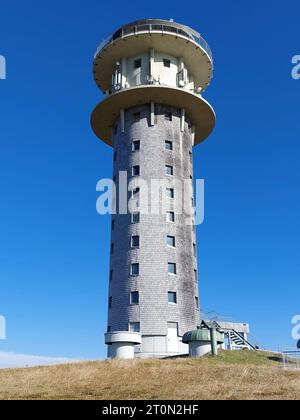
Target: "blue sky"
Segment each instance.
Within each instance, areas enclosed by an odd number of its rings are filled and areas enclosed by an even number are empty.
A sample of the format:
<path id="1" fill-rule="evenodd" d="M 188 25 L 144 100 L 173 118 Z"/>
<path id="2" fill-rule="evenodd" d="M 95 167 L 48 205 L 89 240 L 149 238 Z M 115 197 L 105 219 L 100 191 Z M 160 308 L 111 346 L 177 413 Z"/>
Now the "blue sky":
<path id="1" fill-rule="evenodd" d="M 276 349 L 280 346 L 293 344 L 291 337 L 291 317 L 300 313 L 299 297 L 300 287 L 299 237 L 300 229 L 299 169 L 300 153 L 299 137 L 300 129 L 299 107 L 300 82 L 291 78 L 291 58 L 300 53 L 299 32 L 299 2 L 250 1 L 246 4 L 237 0 L 201 2 L 192 0 L 187 4 L 175 1 L 129 2 L 124 9 L 124 2 L 77 1 L 14 1 L 1 3 L 0 52 L 7 59 L 7 81 L 0 80 L 0 124 L 1 142 L 0 165 L 1 208 L 0 237 L 0 313 L 7 318 L 7 341 L 0 341 L 0 351 L 47 356 L 60 356 L 76 358 L 100 358 L 105 356 L 103 337 L 106 326 L 107 289 L 109 250 L 109 218 L 97 215 L 95 208 L 97 196 L 95 188 L 99 179 L 112 176 L 112 150 L 96 139 L 89 125 L 90 114 L 101 97 L 92 77 L 92 56 L 99 42 L 123 23 L 145 17 L 173 18 L 198 30 L 209 42 L 215 56 L 215 78 L 205 95 L 217 112 L 217 126 L 210 138 L 195 150 L 195 164 L 196 176 L 206 181 L 205 223 L 198 228 L 199 266 L 202 310 L 219 313 L 251 324 L 253 334 L 262 346 Z"/>

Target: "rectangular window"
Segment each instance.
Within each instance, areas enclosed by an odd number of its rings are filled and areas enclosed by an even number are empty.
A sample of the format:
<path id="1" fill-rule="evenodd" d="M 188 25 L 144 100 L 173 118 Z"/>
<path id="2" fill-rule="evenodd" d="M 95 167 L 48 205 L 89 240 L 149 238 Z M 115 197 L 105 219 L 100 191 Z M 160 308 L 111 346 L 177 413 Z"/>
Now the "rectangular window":
<path id="1" fill-rule="evenodd" d="M 132 150 L 135 151 L 139 151 L 140 149 L 140 141 L 133 141 Z"/>
<path id="2" fill-rule="evenodd" d="M 193 244 L 193 251 L 195 258 L 197 254 L 196 245 L 196 244 Z"/>
<path id="3" fill-rule="evenodd" d="M 167 212 L 167 222 L 175 223 L 175 213 L 173 212 Z"/>
<path id="4" fill-rule="evenodd" d="M 195 283 L 196 282 L 198 282 L 198 275 L 197 270 L 194 270 Z"/>
<path id="5" fill-rule="evenodd" d="M 177 293 L 175 292 L 168 292 L 168 302 L 171 304 L 177 304 Z"/>
<path id="6" fill-rule="evenodd" d="M 114 175 L 113 180 L 113 181 L 115 185 L 117 181 L 117 177 L 115 176 Z"/>
<path id="7" fill-rule="evenodd" d="M 112 297 L 110 297 L 109 300 L 109 309 L 113 308 L 112 307 Z"/>
<path id="8" fill-rule="evenodd" d="M 197 297 L 195 297 L 195 300 L 196 308 L 199 309 L 199 298 Z"/>
<path id="9" fill-rule="evenodd" d="M 175 275 L 176 275 L 177 271 L 176 263 L 168 263 L 168 274 Z"/>
<path id="10" fill-rule="evenodd" d="M 172 188 L 167 188 L 166 191 L 166 197 L 169 198 L 173 199 L 175 194 L 174 191 L 174 189 Z"/>
<path id="11" fill-rule="evenodd" d="M 139 292 L 135 291 L 133 292 L 131 292 L 130 299 L 130 304 L 134 305 L 138 305 L 139 303 Z"/>
<path id="12" fill-rule="evenodd" d="M 139 111 L 138 113 L 134 113 L 133 116 L 133 121 L 135 122 L 139 122 L 141 117 L 141 115 Z"/>
<path id="13" fill-rule="evenodd" d="M 132 223 L 140 223 L 140 214 L 138 211 L 137 213 L 133 213 L 132 216 Z"/>
<path id="14" fill-rule="evenodd" d="M 140 188 L 135 188 L 132 192 L 132 198 L 135 199 L 139 199 L 140 193 Z"/>
<path id="15" fill-rule="evenodd" d="M 140 247 L 140 237 L 138 236 L 132 236 L 131 241 L 131 247 L 135 249 Z"/>
<path id="16" fill-rule="evenodd" d="M 113 270 L 111 270 L 110 273 L 110 281 L 114 280 L 113 279 Z"/>
<path id="17" fill-rule="evenodd" d="M 108 325 L 107 330 L 108 333 L 111 332 L 111 326 L 109 326 Z"/>
<path id="18" fill-rule="evenodd" d="M 192 152 L 189 152 L 190 163 L 192 164 L 193 163 Z"/>
<path id="19" fill-rule="evenodd" d="M 172 151 L 173 149 L 173 142 L 171 141 L 165 141 L 165 149 L 169 151 Z"/>
<path id="20" fill-rule="evenodd" d="M 114 252 L 114 245 L 112 242 L 111 247 L 111 254 L 115 253 Z"/>
<path id="21" fill-rule="evenodd" d="M 134 62 L 134 68 L 136 69 L 141 68 L 142 64 L 142 60 L 140 59 L 136 59 Z"/>
<path id="22" fill-rule="evenodd" d="M 112 220 L 111 228 L 113 232 L 115 228 L 115 220 Z"/>
<path id="23" fill-rule="evenodd" d="M 116 161 L 117 157 L 117 152 L 115 150 L 114 155 L 114 161 Z"/>
<path id="24" fill-rule="evenodd" d="M 129 330 L 130 332 L 139 333 L 140 331 L 140 323 L 138 322 L 131 322 L 129 325 Z"/>
<path id="25" fill-rule="evenodd" d="M 118 130 L 118 125 L 115 125 L 114 131 L 116 135 Z"/>
<path id="26" fill-rule="evenodd" d="M 171 61 L 168 59 L 163 59 L 164 68 L 165 67 L 170 68 L 171 66 Z"/>
<path id="27" fill-rule="evenodd" d="M 130 271 L 131 276 L 139 276 L 139 264 L 137 263 L 135 263 L 131 265 L 131 273 Z"/>
<path id="28" fill-rule="evenodd" d="M 172 113 L 170 112 L 165 112 L 165 120 L 170 121 L 172 121 Z"/>
<path id="29" fill-rule="evenodd" d="M 132 171 L 132 176 L 139 176 L 140 174 L 140 166 L 136 165 L 137 166 L 133 166 Z"/>
<path id="30" fill-rule="evenodd" d="M 176 241 L 174 236 L 167 236 L 167 244 L 170 248 L 171 247 L 175 248 L 176 245 Z"/>
<path id="31" fill-rule="evenodd" d="M 165 167 L 165 174 L 168 176 L 173 176 L 174 173 L 173 166 L 167 165 Z"/>

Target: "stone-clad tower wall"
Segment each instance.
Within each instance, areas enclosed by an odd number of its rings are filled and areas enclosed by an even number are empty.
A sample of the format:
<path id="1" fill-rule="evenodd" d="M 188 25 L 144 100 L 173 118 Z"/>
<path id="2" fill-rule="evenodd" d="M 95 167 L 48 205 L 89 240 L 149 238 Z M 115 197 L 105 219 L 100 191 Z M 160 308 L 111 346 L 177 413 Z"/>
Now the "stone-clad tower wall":
<path id="1" fill-rule="evenodd" d="M 124 215 L 116 214 L 113 218 L 110 291 L 109 289 L 110 306 L 108 317 L 108 329 L 112 331 L 128 331 L 132 323 L 139 323 L 142 337 L 147 337 L 142 341 L 141 352 L 146 353 L 152 352 L 162 354 L 168 353 L 168 325 L 177 323 L 179 340 L 178 351 L 180 351 L 180 338 L 187 331 L 199 327 L 199 316 L 196 247 L 195 229 L 185 214 L 175 214 L 174 222 L 167 221 L 167 213 L 155 214 L 140 214 L 139 223 L 134 223 L 131 214 Z M 133 177 L 133 167 L 140 166 L 140 176 L 150 186 L 153 179 L 166 180 L 174 190 L 174 199 L 166 199 L 172 210 L 176 210 L 176 202 L 181 199 L 180 191 L 176 190 L 176 179 L 190 180 L 193 174 L 192 157 L 192 133 L 190 124 L 185 121 L 183 133 L 181 129 L 181 111 L 175 108 L 156 105 L 155 125 L 151 127 L 150 104 L 125 111 L 125 129 L 122 133 L 120 120 L 116 121 L 114 140 L 114 176 L 118 184 L 119 173 L 126 171 L 129 183 Z M 176 292 L 177 304 L 168 302 L 168 292 Z M 176 275 L 168 274 L 168 263 L 176 263 Z M 139 304 L 131 303 L 131 292 L 139 292 Z M 131 274 L 131 264 L 139 264 L 139 274 L 135 276 Z M 139 237 L 139 248 L 133 248 L 132 237 Z M 167 236 L 174 237 L 175 247 L 167 245 Z M 171 167 L 173 175 L 166 175 L 166 166 Z M 134 152 L 134 144 L 138 140 L 140 149 Z M 172 142 L 171 151 L 166 146 L 166 142 Z M 172 122 L 164 116 L 172 114 Z M 134 121 L 135 116 L 140 113 L 139 121 Z M 166 192 L 162 186 L 161 195 Z"/>
<path id="2" fill-rule="evenodd" d="M 130 193 L 144 209 L 138 214 L 124 213 L 124 200 L 117 199 L 117 212 L 112 221 L 111 252 L 108 306 L 108 331 L 105 337 L 109 356 L 132 358 L 134 354 L 141 357 L 162 356 L 186 353 L 188 349 L 182 342 L 182 337 L 187 331 L 196 329 L 200 325 L 195 227 L 191 218 L 186 213 L 194 203 L 192 183 L 193 171 L 192 148 L 209 136 L 215 125 L 215 115 L 212 108 L 202 95 L 212 78 L 213 62 L 211 50 L 205 40 L 193 29 L 175 22 L 156 19 L 146 19 L 125 25 L 100 44 L 94 58 L 94 78 L 105 97 L 94 110 L 91 121 L 93 129 L 98 137 L 114 149 L 114 177 L 117 187 L 117 198 L 121 194 L 126 203 Z M 170 209 L 152 208 L 153 202 L 153 180 L 161 184 L 161 197 L 156 196 L 154 202 L 168 204 Z M 147 197 L 150 206 L 145 213 L 145 192 L 142 186 L 138 192 L 131 183 L 144 181 L 149 189 Z M 123 182 L 126 173 L 125 192 Z"/>

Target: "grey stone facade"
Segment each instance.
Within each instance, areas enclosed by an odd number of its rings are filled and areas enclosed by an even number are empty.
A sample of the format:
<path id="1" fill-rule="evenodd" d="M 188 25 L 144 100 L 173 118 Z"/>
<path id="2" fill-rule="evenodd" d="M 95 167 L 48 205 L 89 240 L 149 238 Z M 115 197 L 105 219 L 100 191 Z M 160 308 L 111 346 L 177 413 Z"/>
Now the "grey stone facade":
<path id="1" fill-rule="evenodd" d="M 164 339 L 167 335 L 168 323 L 177 323 L 179 338 L 188 331 L 196 328 L 200 325 L 198 301 L 197 260 L 194 249 L 196 243 L 195 230 L 192 225 L 186 225 L 184 214 L 175 214 L 175 223 L 167 222 L 166 214 L 155 215 L 149 214 L 140 214 L 140 223 L 132 223 L 132 214 L 116 214 L 113 218 L 112 240 L 113 248 L 110 265 L 112 276 L 109 287 L 109 296 L 111 303 L 108 315 L 108 330 L 113 331 L 128 331 L 130 322 L 140 322 L 142 338 L 159 337 Z M 117 191 L 119 171 L 127 171 L 129 182 L 132 178 L 132 166 L 140 165 L 140 177 L 148 181 L 155 179 L 191 179 L 193 174 L 192 157 L 192 134 L 190 125 L 186 119 L 183 133 L 181 130 L 180 121 L 181 110 L 175 108 L 156 105 L 155 124 L 150 126 L 150 104 L 125 111 L 125 129 L 123 133 L 120 118 L 116 122 L 114 141 L 114 174 L 117 178 Z M 130 294 L 135 291 L 139 291 L 139 305 L 130 305 Z M 139 263 L 139 275 L 135 277 L 130 275 L 131 263 Z M 140 240 L 139 249 L 131 249 L 131 236 L 139 236 Z M 168 292 L 177 292 L 177 304 L 168 304 Z M 168 275 L 168 263 L 176 263 L 177 275 Z M 176 248 L 168 247 L 166 241 L 168 235 L 175 236 Z M 174 176 L 166 176 L 165 170 L 166 165 L 173 166 Z M 132 141 L 140 141 L 140 151 L 132 151 Z M 175 205 L 180 196 L 174 185 L 175 197 L 169 201 Z M 173 141 L 173 151 L 166 150 L 165 141 Z M 165 112 L 172 112 L 172 122 L 166 119 Z M 134 121 L 134 114 L 140 112 L 140 121 Z M 143 354 L 143 343 L 140 350 Z"/>

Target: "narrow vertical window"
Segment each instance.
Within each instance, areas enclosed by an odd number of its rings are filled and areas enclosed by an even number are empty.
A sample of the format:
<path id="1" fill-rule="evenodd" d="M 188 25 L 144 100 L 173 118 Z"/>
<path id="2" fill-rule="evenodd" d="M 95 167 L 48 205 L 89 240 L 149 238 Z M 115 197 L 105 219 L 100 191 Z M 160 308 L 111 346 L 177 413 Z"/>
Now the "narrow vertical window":
<path id="1" fill-rule="evenodd" d="M 165 141 L 165 149 L 169 151 L 172 151 L 173 149 L 173 142 L 171 141 Z"/>
<path id="2" fill-rule="evenodd" d="M 129 330 L 130 332 L 139 333 L 140 331 L 140 323 L 138 322 L 130 322 L 129 325 Z"/>
<path id="3" fill-rule="evenodd" d="M 164 117 L 165 115 L 165 120 L 168 121 L 172 121 L 172 113 L 170 112 L 165 112 Z"/>
<path id="4" fill-rule="evenodd" d="M 131 264 L 131 273 L 130 271 L 131 276 L 139 276 L 139 264 L 137 263 L 133 263 L 135 264 Z"/>
<path id="5" fill-rule="evenodd" d="M 113 308 L 112 307 L 112 297 L 110 297 L 109 300 L 109 309 Z"/>
<path id="6" fill-rule="evenodd" d="M 172 188 L 167 188 L 166 191 L 166 197 L 169 198 L 173 199 L 175 194 L 174 189 Z"/>
<path id="7" fill-rule="evenodd" d="M 140 142 L 138 139 L 137 141 L 133 141 L 132 146 L 132 150 L 135 151 L 139 151 L 140 149 Z"/>
<path id="8" fill-rule="evenodd" d="M 171 304 L 177 304 L 177 293 L 175 292 L 168 292 L 168 302 Z"/>
<path id="9" fill-rule="evenodd" d="M 172 262 L 168 263 L 168 274 L 175 275 L 176 275 L 177 271 L 176 263 L 170 263 Z"/>
<path id="10" fill-rule="evenodd" d="M 175 213 L 173 212 L 167 212 L 167 221 L 173 223 L 175 222 Z"/>
<path id="11" fill-rule="evenodd" d="M 134 213 L 133 213 L 131 217 L 132 219 L 132 223 L 137 224 L 135 223 L 140 223 L 140 213 L 138 212 Z"/>
<path id="12" fill-rule="evenodd" d="M 141 115 L 139 111 L 138 113 L 134 113 L 133 116 L 133 121 L 135 122 L 139 122 L 141 117 Z"/>
<path id="13" fill-rule="evenodd" d="M 139 292 L 135 291 L 133 292 L 131 292 L 130 297 L 130 304 L 133 305 L 138 305 L 139 303 Z"/>
<path id="14" fill-rule="evenodd" d="M 194 274 L 195 282 L 198 282 L 198 275 L 197 270 L 194 270 Z"/>
<path id="15" fill-rule="evenodd" d="M 176 241 L 174 236 L 172 236 L 168 235 L 167 238 L 167 246 L 174 248 L 175 248 L 176 244 Z"/>
<path id="16" fill-rule="evenodd" d="M 133 165 L 132 172 L 132 176 L 139 176 L 140 174 L 140 166 L 138 165 L 134 166 Z"/>
<path id="17" fill-rule="evenodd" d="M 168 176 L 172 176 L 174 175 L 174 171 L 173 166 L 167 165 L 165 167 L 165 174 Z"/>
<path id="18" fill-rule="evenodd" d="M 141 68 L 142 64 L 142 60 L 140 59 L 136 59 L 134 62 L 134 68 L 136 69 Z"/>
<path id="19" fill-rule="evenodd" d="M 139 199 L 140 197 L 140 188 L 135 188 L 132 192 L 132 198 L 135 199 Z"/>
<path id="20" fill-rule="evenodd" d="M 196 244 L 193 244 L 193 253 L 196 258 L 197 253 Z"/>
<path id="21" fill-rule="evenodd" d="M 131 248 L 136 249 L 140 247 L 140 237 L 138 236 L 132 236 L 131 241 Z"/>

